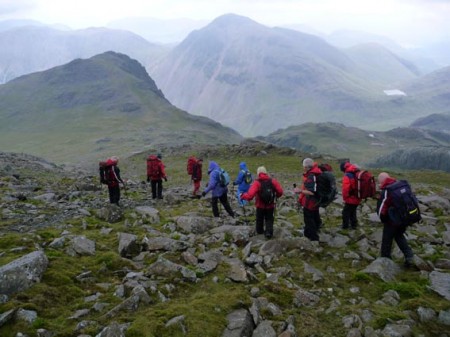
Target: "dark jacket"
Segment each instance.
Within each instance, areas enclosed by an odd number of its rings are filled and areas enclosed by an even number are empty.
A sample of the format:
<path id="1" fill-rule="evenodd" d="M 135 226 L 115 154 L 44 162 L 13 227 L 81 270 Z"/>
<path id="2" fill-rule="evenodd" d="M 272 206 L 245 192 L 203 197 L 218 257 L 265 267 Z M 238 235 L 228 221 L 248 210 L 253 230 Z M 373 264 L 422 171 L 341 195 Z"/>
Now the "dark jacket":
<path id="1" fill-rule="evenodd" d="M 277 198 L 281 197 L 283 194 L 283 190 L 281 186 L 277 180 L 269 177 L 266 173 L 260 173 L 257 178 L 252 184 L 248 192 L 241 194 L 241 199 L 251 201 L 256 195 L 256 200 L 255 204 L 256 208 L 269 209 L 273 209 L 275 206 L 275 202 L 269 204 L 265 204 L 261 199 L 260 201 L 259 193 L 261 189 L 261 181 L 272 179 L 272 183 L 275 194 Z"/>

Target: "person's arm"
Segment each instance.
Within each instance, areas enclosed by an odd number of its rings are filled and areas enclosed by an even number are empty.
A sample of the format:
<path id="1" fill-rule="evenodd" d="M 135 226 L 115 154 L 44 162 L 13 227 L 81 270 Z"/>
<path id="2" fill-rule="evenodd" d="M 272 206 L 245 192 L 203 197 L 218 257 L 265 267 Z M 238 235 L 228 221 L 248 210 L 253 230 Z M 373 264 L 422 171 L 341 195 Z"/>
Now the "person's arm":
<path id="1" fill-rule="evenodd" d="M 279 198 L 283 195 L 283 190 L 281 185 L 277 180 L 273 179 L 272 178 L 272 182 L 275 190 L 276 197 Z"/>
<path id="2" fill-rule="evenodd" d="M 259 191 L 260 189 L 260 182 L 257 180 L 255 180 L 250 187 L 248 191 L 248 192 L 242 194 L 240 197 L 241 200 L 247 200 L 249 201 L 253 199 Z"/>
<path id="3" fill-rule="evenodd" d="M 237 177 L 233 183 L 233 185 L 239 185 L 241 184 L 243 180 L 244 174 L 242 170 L 241 169 Z"/>
<path id="4" fill-rule="evenodd" d="M 201 193 L 205 195 L 208 193 L 216 187 L 217 183 L 216 175 L 219 173 L 216 171 L 212 171 L 214 172 L 211 172 L 209 181 L 207 187 L 203 193 Z"/>

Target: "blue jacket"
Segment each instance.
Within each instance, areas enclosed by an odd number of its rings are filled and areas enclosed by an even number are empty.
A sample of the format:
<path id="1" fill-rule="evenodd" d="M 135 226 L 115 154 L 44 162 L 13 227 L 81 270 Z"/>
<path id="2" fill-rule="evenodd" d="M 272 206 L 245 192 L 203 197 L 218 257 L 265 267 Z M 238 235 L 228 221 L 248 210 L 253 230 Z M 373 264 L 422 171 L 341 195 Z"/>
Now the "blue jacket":
<path id="1" fill-rule="evenodd" d="M 204 193 L 206 194 L 212 191 L 212 196 L 215 197 L 219 197 L 228 192 L 228 191 L 227 187 L 222 187 L 220 184 L 220 167 L 216 162 L 212 161 L 210 161 L 208 169 L 208 174 L 210 177 L 207 188 L 205 189 Z"/>
<path id="2" fill-rule="evenodd" d="M 246 192 L 249 190 L 250 186 L 250 184 L 246 183 L 245 180 L 245 172 L 249 170 L 248 169 L 247 166 L 245 162 L 241 162 L 239 166 L 240 168 L 239 174 L 238 175 L 236 179 L 233 183 L 233 185 L 239 185 L 237 189 L 241 192 Z"/>

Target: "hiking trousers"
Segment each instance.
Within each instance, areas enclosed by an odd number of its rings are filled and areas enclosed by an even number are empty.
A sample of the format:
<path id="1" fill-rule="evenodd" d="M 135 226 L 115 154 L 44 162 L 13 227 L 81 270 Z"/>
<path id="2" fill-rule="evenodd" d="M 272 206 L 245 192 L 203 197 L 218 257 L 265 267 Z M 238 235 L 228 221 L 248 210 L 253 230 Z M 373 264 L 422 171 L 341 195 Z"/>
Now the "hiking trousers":
<path id="1" fill-rule="evenodd" d="M 303 207 L 304 223 L 305 224 L 304 233 L 305 237 L 312 241 L 318 241 L 319 239 L 319 235 L 318 235 L 320 228 L 322 222 L 320 217 L 319 210 L 311 210 L 304 208 Z"/>
<path id="2" fill-rule="evenodd" d="M 407 229 L 403 226 L 393 226 L 388 224 L 384 224 L 381 247 L 381 257 L 391 258 L 392 244 L 394 240 L 395 240 L 399 248 L 405 256 L 405 259 L 410 259 L 414 256 L 413 252 L 408 243 L 406 239 L 404 234 Z"/>
<path id="3" fill-rule="evenodd" d="M 109 197 L 109 199 L 111 204 L 119 204 L 120 196 L 120 187 L 117 185 L 118 186 L 108 187 Z"/>
<path id="4" fill-rule="evenodd" d="M 264 234 L 267 238 L 271 238 L 273 235 L 274 212 L 274 208 L 265 209 L 263 208 L 256 208 L 256 230 L 257 234 Z"/>
<path id="5" fill-rule="evenodd" d="M 201 181 L 199 180 L 193 180 L 194 189 L 193 191 L 193 195 L 197 195 L 197 194 L 199 191 L 201 185 Z"/>
<path id="6" fill-rule="evenodd" d="M 357 228 L 358 224 L 357 215 L 357 209 L 358 205 L 345 203 L 344 207 L 342 211 L 342 227 L 344 228 L 348 228 L 350 224 L 353 229 Z"/>
<path id="7" fill-rule="evenodd" d="M 234 213 L 230 206 L 229 202 L 228 201 L 227 193 L 223 193 L 220 197 L 212 197 L 211 204 L 212 202 L 212 209 L 214 217 L 219 217 L 220 215 L 218 207 L 218 201 L 220 200 L 221 203 L 224 207 L 227 212 L 230 216 L 234 217 Z"/>
<path id="8" fill-rule="evenodd" d="M 158 179 L 160 180 L 151 180 L 151 184 L 152 198 L 155 199 L 156 197 L 160 199 L 162 199 L 162 179 Z"/>

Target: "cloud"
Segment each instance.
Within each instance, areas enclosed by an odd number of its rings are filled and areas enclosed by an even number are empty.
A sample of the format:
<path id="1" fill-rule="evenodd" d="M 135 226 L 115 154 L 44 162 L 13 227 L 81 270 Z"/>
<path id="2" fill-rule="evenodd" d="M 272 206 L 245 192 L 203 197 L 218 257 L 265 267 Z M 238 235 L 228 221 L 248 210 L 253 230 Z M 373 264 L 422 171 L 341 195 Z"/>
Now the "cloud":
<path id="1" fill-rule="evenodd" d="M 37 0 L 1 0 L 0 3 L 0 11 L 1 15 L 0 16 L 12 14 L 19 12 L 28 11 L 33 9 L 37 6 L 36 1 Z"/>

